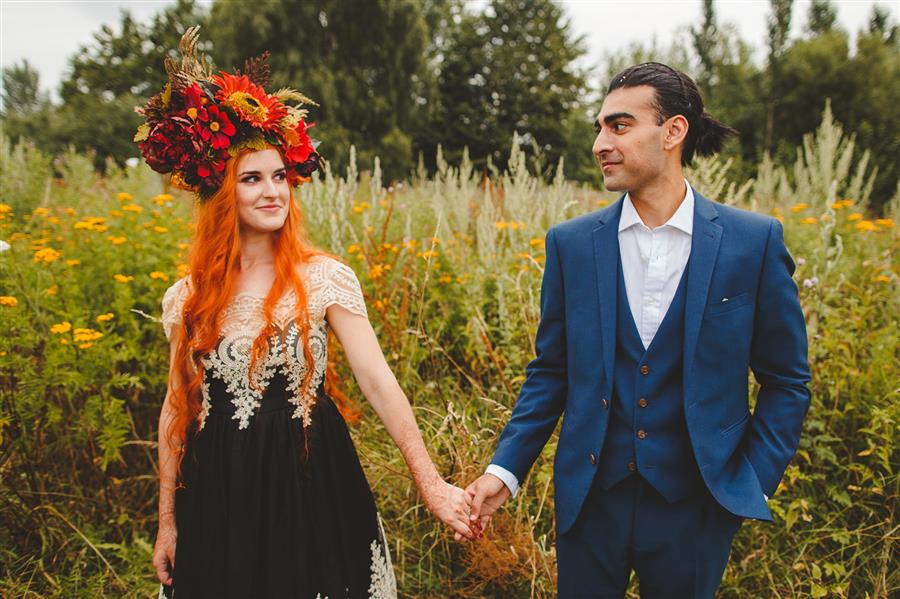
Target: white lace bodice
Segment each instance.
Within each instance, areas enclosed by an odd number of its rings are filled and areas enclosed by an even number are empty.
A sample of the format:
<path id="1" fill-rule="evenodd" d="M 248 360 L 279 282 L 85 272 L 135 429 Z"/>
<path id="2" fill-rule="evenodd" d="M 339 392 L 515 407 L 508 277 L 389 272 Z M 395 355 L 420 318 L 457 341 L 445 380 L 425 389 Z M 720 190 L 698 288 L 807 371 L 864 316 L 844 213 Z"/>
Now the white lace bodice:
<path id="1" fill-rule="evenodd" d="M 269 340 L 269 352 L 257 360 L 254 371 L 250 373 L 250 352 L 253 342 L 265 325 L 263 310 L 265 298 L 246 293 L 238 293 L 226 309 L 221 322 L 220 340 L 217 346 L 202 359 L 205 372 L 202 388 L 202 407 L 199 426 L 202 430 L 210 405 L 208 377 L 212 376 L 224 382 L 235 408 L 234 418 L 240 429 L 246 429 L 259 406 L 268 383 L 280 368 L 288 382 L 289 400 L 295 407 L 292 417 L 302 419 L 304 427 L 309 424 L 317 389 L 324 378 L 327 362 L 327 324 L 325 317 L 327 307 L 337 304 L 354 313 L 366 317 L 366 307 L 359 282 L 352 269 L 337 260 L 325 257 L 308 264 L 305 279 L 310 327 L 308 340 L 313 359 L 313 376 L 308 388 L 302 390 L 302 381 L 308 371 L 299 330 L 294 320 L 296 315 L 296 295 L 291 288 L 277 303 L 273 315 L 274 334 Z M 184 303 L 190 291 L 189 278 L 181 278 L 167 290 L 162 301 L 162 322 L 167 338 L 171 338 L 173 328 L 181 323 Z"/>

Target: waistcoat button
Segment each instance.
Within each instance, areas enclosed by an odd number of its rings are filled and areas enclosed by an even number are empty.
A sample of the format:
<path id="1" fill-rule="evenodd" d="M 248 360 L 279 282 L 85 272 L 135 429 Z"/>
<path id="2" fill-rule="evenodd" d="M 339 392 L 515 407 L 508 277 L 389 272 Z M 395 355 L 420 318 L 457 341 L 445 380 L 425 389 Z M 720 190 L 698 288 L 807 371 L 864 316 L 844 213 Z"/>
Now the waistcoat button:
<path id="1" fill-rule="evenodd" d="M 645 398 L 640 398 L 638 402 L 639 407 L 643 408 L 647 407 L 648 403 L 647 399 Z"/>
<path id="2" fill-rule="evenodd" d="M 642 365 L 640 368 L 640 374 L 645 375 L 649 374 L 650 370 L 649 366 L 647 365 Z"/>
<path id="3" fill-rule="evenodd" d="M 643 429 L 641 429 L 637 431 L 637 436 L 639 439 L 643 439 L 646 438 L 647 434 L 646 433 Z"/>
<path id="4" fill-rule="evenodd" d="M 633 472 L 636 470 L 636 466 L 635 462 L 631 461 L 633 462 L 629 462 L 627 465 L 629 471 Z"/>
<path id="5" fill-rule="evenodd" d="M 596 457 L 594 453 L 591 453 L 589 456 L 590 461 L 592 465 L 596 464 Z"/>
<path id="6" fill-rule="evenodd" d="M 604 408 L 604 409 L 608 409 L 609 403 L 607 399 L 605 398 L 602 399 L 602 404 Z"/>

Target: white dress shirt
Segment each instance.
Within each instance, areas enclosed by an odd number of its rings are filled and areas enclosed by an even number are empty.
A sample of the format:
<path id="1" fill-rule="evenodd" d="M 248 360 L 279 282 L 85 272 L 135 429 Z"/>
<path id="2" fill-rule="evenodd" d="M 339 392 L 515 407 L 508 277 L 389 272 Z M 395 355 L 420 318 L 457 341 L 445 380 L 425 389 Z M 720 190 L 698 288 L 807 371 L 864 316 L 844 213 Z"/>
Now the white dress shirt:
<path id="1" fill-rule="evenodd" d="M 649 347 L 670 306 L 690 256 L 694 210 L 694 197 L 690 185 L 685 181 L 686 192 L 683 199 L 676 211 L 666 223 L 654 229 L 646 226 L 635 209 L 629 195 L 625 196 L 618 228 L 619 255 L 621 260 L 626 293 L 634 322 L 645 349 Z M 491 463 L 485 471 L 500 478 L 515 497 L 520 481 L 508 470 Z"/>

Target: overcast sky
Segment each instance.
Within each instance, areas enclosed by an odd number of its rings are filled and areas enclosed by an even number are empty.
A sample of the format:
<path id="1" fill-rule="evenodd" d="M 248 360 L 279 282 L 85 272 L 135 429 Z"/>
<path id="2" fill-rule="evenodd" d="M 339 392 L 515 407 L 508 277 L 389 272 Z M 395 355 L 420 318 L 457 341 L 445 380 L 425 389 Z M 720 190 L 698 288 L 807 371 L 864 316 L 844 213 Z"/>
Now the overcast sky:
<path id="1" fill-rule="evenodd" d="M 39 71 L 41 90 L 55 92 L 66 70 L 69 57 L 81 46 L 92 42 L 94 34 L 104 23 L 116 27 L 122 10 L 127 10 L 139 21 L 144 21 L 173 1 L 162 0 L 0 0 L 0 64 L 6 66 L 25 58 Z M 649 41 L 654 37 L 663 44 L 701 19 L 702 2 L 698 0 L 563 0 L 561 4 L 570 18 L 574 32 L 585 36 L 589 52 L 585 60 L 587 66 L 598 65 L 606 54 L 622 49 L 634 42 Z M 719 23 L 734 23 L 742 39 L 762 49 L 766 36 L 766 19 L 769 9 L 769 0 L 717 0 L 716 7 Z M 874 4 L 879 4 L 891 12 L 896 23 L 900 9 L 900 2 L 880 0 L 839 0 L 832 2 L 837 6 L 839 26 L 853 34 L 866 26 Z M 794 8 L 793 35 L 802 34 L 810 1 L 796 0 Z M 483 5 L 483 0 L 472 0 L 473 6 Z"/>

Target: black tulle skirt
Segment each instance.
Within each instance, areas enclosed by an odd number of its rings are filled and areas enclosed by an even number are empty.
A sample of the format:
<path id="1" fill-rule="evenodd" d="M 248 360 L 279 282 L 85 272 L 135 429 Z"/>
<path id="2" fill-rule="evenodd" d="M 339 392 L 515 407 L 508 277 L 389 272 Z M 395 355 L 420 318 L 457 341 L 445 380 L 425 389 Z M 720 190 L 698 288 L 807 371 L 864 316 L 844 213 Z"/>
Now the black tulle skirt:
<path id="1" fill-rule="evenodd" d="M 391 597 L 396 594 L 388 552 L 374 501 L 344 420 L 333 402 L 320 390 L 310 426 L 304 427 L 300 419 L 292 418 L 294 406 L 287 401 L 282 377 L 276 374 L 248 427 L 240 431 L 223 383 L 210 380 L 211 408 L 202 429 L 188 443 L 182 465 L 183 487 L 176 492 L 177 543 L 174 570 L 174 587 L 176 599 L 275 599 L 329 599 Z"/>

